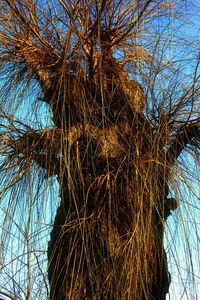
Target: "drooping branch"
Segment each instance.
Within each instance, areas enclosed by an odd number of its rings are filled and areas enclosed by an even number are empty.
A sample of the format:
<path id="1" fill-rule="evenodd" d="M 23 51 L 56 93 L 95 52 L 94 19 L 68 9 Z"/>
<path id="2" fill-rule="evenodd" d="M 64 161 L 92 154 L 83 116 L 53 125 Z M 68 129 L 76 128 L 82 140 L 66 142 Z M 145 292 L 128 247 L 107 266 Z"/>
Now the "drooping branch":
<path id="1" fill-rule="evenodd" d="M 10 8 L 13 14 L 16 18 L 16 24 L 19 24 L 18 29 L 14 29 L 15 38 L 13 39 L 8 38 L 8 44 L 11 48 L 13 50 L 9 52 L 7 60 L 13 61 L 19 65 L 24 65 L 40 83 L 42 90 L 45 93 L 50 89 L 52 85 L 50 73 L 48 69 L 54 65 L 59 59 L 59 55 L 55 51 L 54 47 L 43 37 L 38 25 L 39 19 L 35 12 L 37 7 L 35 3 L 33 8 L 29 8 L 26 14 L 25 7 L 20 1 L 20 6 L 24 9 L 19 9 L 14 1 L 5 0 L 5 2 Z"/>
<path id="2" fill-rule="evenodd" d="M 40 34 L 39 34 L 37 29 L 35 28 L 35 24 L 38 24 L 36 23 L 35 22 L 34 27 L 27 19 L 17 7 L 14 3 L 14 1 L 4 0 L 10 7 L 13 11 L 16 16 L 18 16 L 23 25 L 23 26 L 27 27 L 32 34 L 32 35 L 37 37 L 43 45 L 48 46 L 49 48 L 50 44 L 48 44 L 46 40 L 42 38 Z M 52 49 L 53 51 L 53 48 Z"/>
<path id="3" fill-rule="evenodd" d="M 192 144 L 196 139 L 196 141 L 200 140 L 200 118 L 197 119 L 189 124 L 184 124 L 178 131 L 176 135 L 173 140 L 173 142 L 169 149 L 168 149 L 166 157 L 167 157 L 167 161 L 171 167 L 174 163 L 177 159 L 181 153 L 185 148 L 188 144 Z"/>

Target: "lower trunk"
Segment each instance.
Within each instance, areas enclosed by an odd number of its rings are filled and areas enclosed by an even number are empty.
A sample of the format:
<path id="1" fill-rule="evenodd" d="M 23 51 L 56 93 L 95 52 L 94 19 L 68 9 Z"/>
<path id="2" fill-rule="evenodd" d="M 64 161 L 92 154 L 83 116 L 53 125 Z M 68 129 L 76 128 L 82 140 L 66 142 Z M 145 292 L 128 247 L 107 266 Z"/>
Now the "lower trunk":
<path id="1" fill-rule="evenodd" d="M 50 300 L 78 299 L 102 299 L 164 300 L 170 283 L 165 252 L 163 246 L 163 221 L 157 205 L 158 199 L 152 201 L 145 193 L 138 195 L 135 184 L 124 180 L 124 173 L 116 175 L 108 172 L 105 176 L 101 175 L 86 189 L 80 183 L 76 186 L 70 185 L 67 177 L 62 178 L 61 191 L 61 203 L 58 209 L 48 248 L 49 265 L 48 274 L 50 285 Z"/>

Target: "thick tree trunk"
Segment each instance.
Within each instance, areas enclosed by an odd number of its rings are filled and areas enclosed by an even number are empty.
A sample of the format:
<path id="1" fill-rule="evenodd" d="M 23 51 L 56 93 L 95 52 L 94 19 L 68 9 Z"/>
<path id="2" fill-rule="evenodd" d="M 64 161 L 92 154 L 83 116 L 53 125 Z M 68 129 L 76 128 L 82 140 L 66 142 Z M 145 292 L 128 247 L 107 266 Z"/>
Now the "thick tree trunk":
<path id="1" fill-rule="evenodd" d="M 58 80 L 55 77 L 51 87 L 43 99 L 52 107 L 54 125 L 62 131 L 66 141 L 61 151 L 57 150 L 61 161 L 53 171 L 58 177 L 60 188 L 61 203 L 58 209 L 48 248 L 49 267 L 48 274 L 51 289 L 50 300 L 79 299 L 133 299 L 164 300 L 169 287 L 169 278 L 167 268 L 166 257 L 163 246 L 163 230 L 165 219 L 165 209 L 164 200 L 168 193 L 167 182 L 168 171 L 165 167 L 166 163 L 162 153 L 163 136 L 153 128 L 149 121 L 142 112 L 146 101 L 146 97 L 140 85 L 130 79 L 110 53 L 106 57 L 103 65 L 100 60 L 90 82 L 80 72 L 66 73 L 66 78 Z M 76 78 L 75 74 L 80 74 L 80 80 Z"/>
<path id="2" fill-rule="evenodd" d="M 64 212 L 66 208 L 63 202 L 58 209 L 48 248 L 49 262 L 49 277 L 51 288 L 51 294 L 50 299 L 132 299 L 153 299 L 160 300 L 164 299 L 169 287 L 169 278 L 165 253 L 162 245 L 163 237 L 160 233 L 162 229 L 155 225 L 154 216 L 144 214 L 143 219 L 139 220 L 136 214 L 131 216 L 129 210 L 125 205 L 121 204 L 118 211 L 114 208 L 110 208 L 105 204 L 96 211 L 88 215 L 75 213 L 73 217 L 67 216 Z M 61 202 L 69 201 L 68 197 L 64 196 Z M 151 223 L 146 221 L 147 218 L 152 219 Z M 113 209 L 115 215 L 111 217 Z"/>
<path id="3" fill-rule="evenodd" d="M 135 143 L 132 147 L 132 153 L 120 149 L 119 145 L 114 140 L 109 140 L 110 149 L 112 153 L 107 158 L 103 156 L 103 150 L 99 151 L 102 155 L 95 155 L 99 147 L 107 148 L 103 139 L 98 143 L 97 139 L 92 140 L 87 136 L 80 136 L 68 151 L 71 152 L 69 165 L 59 177 L 61 197 L 61 203 L 58 209 L 48 248 L 49 267 L 48 273 L 51 290 L 50 295 L 50 300 L 79 299 L 129 299 L 164 300 L 170 283 L 165 252 L 163 246 L 163 229 L 166 215 L 164 201 L 168 191 L 166 184 L 166 175 L 163 168 L 159 166 L 152 160 L 147 159 L 146 151 L 142 151 L 145 157 L 141 157 L 141 148 Z"/>

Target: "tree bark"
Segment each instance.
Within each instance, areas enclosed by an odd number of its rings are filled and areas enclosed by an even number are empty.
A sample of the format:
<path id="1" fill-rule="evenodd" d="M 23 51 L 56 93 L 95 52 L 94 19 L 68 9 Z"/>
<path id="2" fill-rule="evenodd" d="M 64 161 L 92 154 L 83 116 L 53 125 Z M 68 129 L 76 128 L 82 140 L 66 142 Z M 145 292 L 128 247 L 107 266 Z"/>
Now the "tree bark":
<path id="1" fill-rule="evenodd" d="M 163 244 L 163 236 L 165 219 L 169 214 L 169 210 L 166 206 L 164 201 L 168 193 L 167 178 L 168 174 L 163 166 L 156 163 L 154 159 L 150 159 L 149 150 L 153 148 L 148 146 L 147 141 L 151 132 L 151 127 L 145 137 L 139 134 L 138 130 L 147 126 L 145 117 L 136 113 L 133 117 L 135 121 L 135 129 L 123 135 L 127 124 L 120 124 L 116 127 L 111 127 L 100 132 L 84 129 L 73 141 L 67 150 L 70 158 L 64 171 L 58 175 L 60 187 L 61 202 L 57 212 L 48 247 L 49 268 L 48 275 L 51 288 L 50 299 L 141 299 L 164 300 L 169 288 L 170 278 L 167 268 L 167 262 Z"/>

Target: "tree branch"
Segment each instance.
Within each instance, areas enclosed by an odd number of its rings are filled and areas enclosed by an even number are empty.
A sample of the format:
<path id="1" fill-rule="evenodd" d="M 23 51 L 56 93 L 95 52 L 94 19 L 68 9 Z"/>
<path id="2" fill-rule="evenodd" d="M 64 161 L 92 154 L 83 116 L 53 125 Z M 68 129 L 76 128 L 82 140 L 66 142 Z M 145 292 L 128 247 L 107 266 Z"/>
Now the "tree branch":
<path id="1" fill-rule="evenodd" d="M 27 34 L 21 35 L 16 34 L 13 45 L 16 49 L 11 53 L 16 58 L 20 60 L 25 64 L 26 68 L 30 70 L 35 76 L 39 82 L 44 93 L 48 92 L 52 86 L 51 76 L 48 71 L 49 66 L 54 66 L 59 59 L 59 55 L 55 51 L 54 47 L 45 39 L 42 36 L 37 25 L 37 21 L 36 16 L 33 17 L 30 10 L 29 12 L 32 22 L 28 21 L 26 13 L 21 4 L 20 9 L 15 5 L 14 1 L 8 0 L 4 0 L 7 4 L 13 12 L 13 13 L 20 21 L 20 29 Z"/>
<path id="2" fill-rule="evenodd" d="M 184 124 L 178 131 L 175 138 L 173 143 L 168 150 L 166 155 L 167 161 L 170 164 L 168 165 L 173 165 L 173 164 L 187 145 L 193 143 L 191 142 L 195 139 L 200 139 L 200 117 L 198 117 L 198 119 L 189 124 Z"/>

